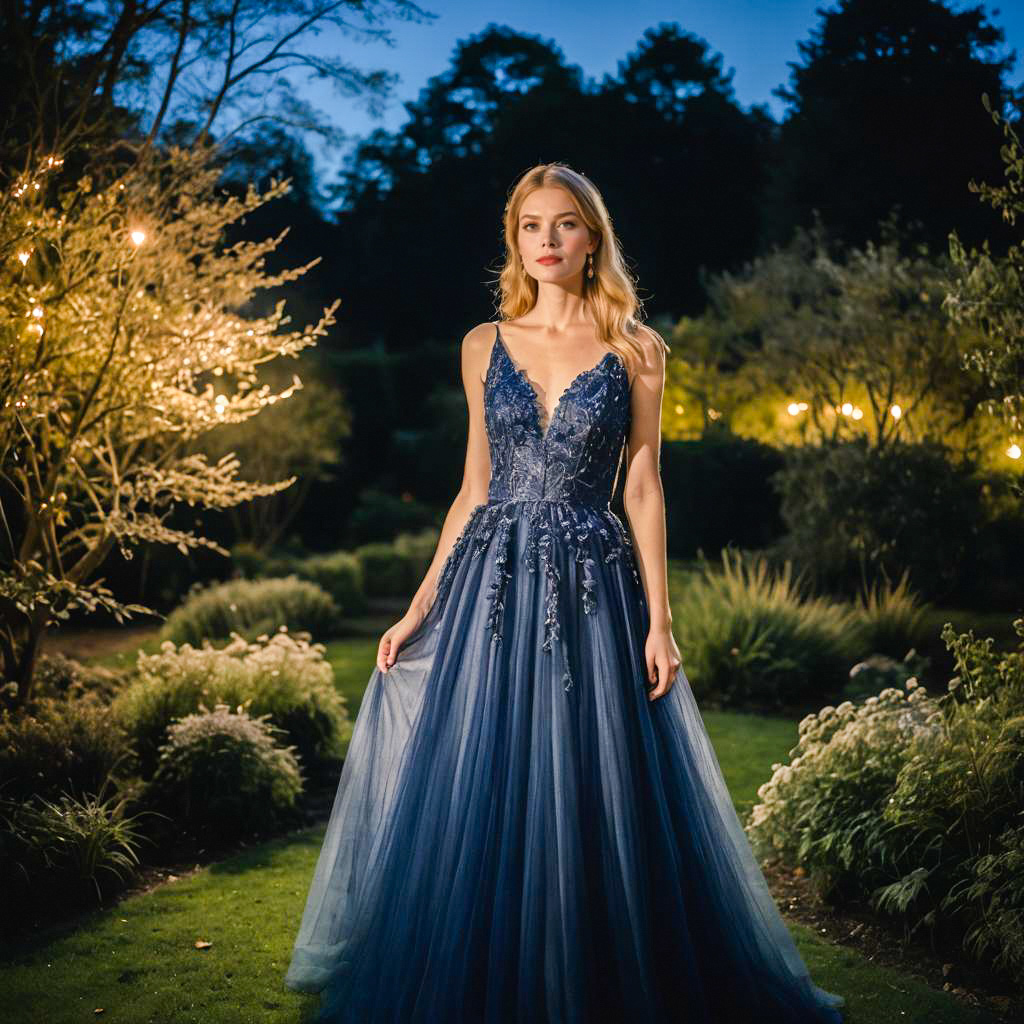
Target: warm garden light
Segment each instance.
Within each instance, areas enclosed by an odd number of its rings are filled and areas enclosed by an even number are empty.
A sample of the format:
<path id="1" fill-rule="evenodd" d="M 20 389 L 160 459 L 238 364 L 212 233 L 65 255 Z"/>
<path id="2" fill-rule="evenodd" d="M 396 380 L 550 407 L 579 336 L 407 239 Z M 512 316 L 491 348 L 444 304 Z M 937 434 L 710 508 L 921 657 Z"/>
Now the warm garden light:
<path id="1" fill-rule="evenodd" d="M 854 407 L 852 414 L 852 418 L 856 420 L 860 420 L 863 416 L 863 410 L 858 407 Z"/>
<path id="2" fill-rule="evenodd" d="M 34 306 L 31 312 L 32 317 L 39 319 L 44 316 L 44 309 L 40 306 Z"/>
<path id="3" fill-rule="evenodd" d="M 139 229 L 131 230 L 130 237 L 132 242 L 135 246 L 139 246 L 146 240 L 146 236 L 145 232 Z"/>
<path id="4" fill-rule="evenodd" d="M 678 415 L 682 415 L 684 411 L 684 406 L 681 404 L 675 404 L 675 413 Z"/>
<path id="5" fill-rule="evenodd" d="M 1020 459 L 1022 452 L 1020 446 L 1015 443 L 1010 445 L 1007 451 L 1007 455 L 1012 459 Z"/>
<path id="6" fill-rule="evenodd" d="M 902 411 L 901 407 L 897 404 L 893 404 L 890 408 L 889 412 L 894 419 L 898 419 L 902 416 Z"/>
<path id="7" fill-rule="evenodd" d="M 787 410 L 791 416 L 795 416 L 800 412 L 799 407 L 797 403 L 793 402 L 788 405 Z"/>
<path id="8" fill-rule="evenodd" d="M 846 402 L 841 405 L 840 410 L 844 415 L 849 415 L 853 412 L 853 408 L 852 403 Z"/>
<path id="9" fill-rule="evenodd" d="M 26 265 L 31 256 L 31 251 L 23 251 L 18 253 L 18 259 L 24 267 Z"/>

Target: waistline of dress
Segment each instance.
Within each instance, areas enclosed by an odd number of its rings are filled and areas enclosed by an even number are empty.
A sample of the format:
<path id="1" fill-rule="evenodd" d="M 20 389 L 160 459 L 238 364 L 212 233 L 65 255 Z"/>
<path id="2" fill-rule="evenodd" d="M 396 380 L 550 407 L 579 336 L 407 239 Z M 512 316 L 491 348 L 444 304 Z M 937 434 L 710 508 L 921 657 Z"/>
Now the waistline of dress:
<path id="1" fill-rule="evenodd" d="M 569 506 L 586 509 L 601 513 L 607 513 L 612 511 L 610 502 L 600 505 L 574 498 L 528 497 L 519 497 L 517 498 L 501 498 L 489 499 L 478 507 L 487 507 L 517 505 L 537 505 L 544 504 Z"/>

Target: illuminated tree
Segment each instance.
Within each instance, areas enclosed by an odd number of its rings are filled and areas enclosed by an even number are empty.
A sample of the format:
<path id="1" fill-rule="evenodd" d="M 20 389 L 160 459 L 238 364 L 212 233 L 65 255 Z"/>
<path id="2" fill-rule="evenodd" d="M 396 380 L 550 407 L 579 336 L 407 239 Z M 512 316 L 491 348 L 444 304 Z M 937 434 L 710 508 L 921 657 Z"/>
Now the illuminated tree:
<path id="1" fill-rule="evenodd" d="M 991 460 L 1005 459 L 999 434 L 978 410 L 988 391 L 980 374 L 961 371 L 962 358 L 981 343 L 974 327 L 954 325 L 943 312 L 947 267 L 922 246 L 910 254 L 903 253 L 889 223 L 880 242 L 832 253 L 820 228 L 797 232 L 791 245 L 761 257 L 741 273 L 723 275 L 712 284 L 712 299 L 719 316 L 730 325 L 737 339 L 752 347 L 741 372 L 749 383 L 744 393 L 758 396 L 733 414 L 732 429 L 764 440 L 815 443 L 860 438 L 879 450 L 899 441 L 940 440 L 962 455 Z"/>
<path id="2" fill-rule="evenodd" d="M 983 333 L 986 343 L 969 354 L 965 365 L 984 374 L 994 394 L 985 404 L 986 410 L 1008 426 L 1010 431 L 1008 454 L 1019 461 L 1024 445 L 1024 248 L 1017 243 L 1009 247 L 1005 257 L 994 257 L 987 240 L 980 251 L 972 247 L 968 253 L 955 230 L 950 236 L 950 253 L 956 272 L 950 283 L 944 306 L 955 322 L 974 326 Z M 1004 221 L 1016 226 L 1016 217 L 1024 211 L 1024 152 L 1013 125 L 993 109 L 986 94 L 982 101 L 995 123 L 1002 126 L 1006 142 L 1001 149 L 1007 185 L 997 186 L 971 181 L 968 187 L 1001 212 Z"/>
<path id="3" fill-rule="evenodd" d="M 214 462 L 191 448 L 218 425 L 240 423 L 302 387 L 298 376 L 276 394 L 257 377 L 260 364 L 311 347 L 333 321 L 334 302 L 313 325 L 291 330 L 281 302 L 263 317 L 248 312 L 254 295 L 298 278 L 317 262 L 272 274 L 264 263 L 283 238 L 226 244 L 225 231 L 263 204 L 287 192 L 286 182 L 238 195 L 217 188 L 219 169 L 209 146 L 162 151 L 150 148 L 103 182 L 64 180 L 60 158 L 48 158 L 0 195 L 0 559 L 0 650 L 6 694 L 20 705 L 28 699 L 39 638 L 48 625 L 67 618 L 73 609 L 105 609 L 118 619 L 151 609 L 122 603 L 93 575 L 116 543 L 125 559 L 140 542 L 175 544 L 183 553 L 202 545 L 227 555 L 220 545 L 165 522 L 179 504 L 222 509 L 288 488 L 295 477 L 267 484 L 240 480 L 234 452 Z"/>

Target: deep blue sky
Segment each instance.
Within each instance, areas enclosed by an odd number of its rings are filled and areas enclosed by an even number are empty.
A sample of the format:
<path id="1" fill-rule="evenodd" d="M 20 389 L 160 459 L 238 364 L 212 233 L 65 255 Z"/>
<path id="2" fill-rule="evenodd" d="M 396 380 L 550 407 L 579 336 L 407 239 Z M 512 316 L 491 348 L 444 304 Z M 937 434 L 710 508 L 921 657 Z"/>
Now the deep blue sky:
<path id="1" fill-rule="evenodd" d="M 618 62 L 634 49 L 646 29 L 670 21 L 706 40 L 712 51 L 722 54 L 724 69 L 734 68 L 733 85 L 741 106 L 764 102 L 778 120 L 784 115 L 784 104 L 770 93 L 773 88 L 789 81 L 789 61 L 799 61 L 798 45 L 820 21 L 815 8 L 836 8 L 836 3 L 823 0 L 492 0 L 416 0 L 421 8 L 439 16 L 426 24 L 387 22 L 397 44 L 394 48 L 325 32 L 316 43 L 317 51 L 338 53 L 360 68 L 380 67 L 400 74 L 396 97 L 381 120 L 372 119 L 354 100 L 341 98 L 324 84 L 302 86 L 309 99 L 331 113 L 333 119 L 346 133 L 362 136 L 379 127 L 395 130 L 407 119 L 400 101 L 414 99 L 429 78 L 447 70 L 457 42 L 483 30 L 491 22 L 552 41 L 563 53 L 567 63 L 578 65 L 589 80 L 616 73 Z M 1024 2 L 1014 1 L 984 5 L 990 21 L 1006 31 L 1005 52 L 1018 51 L 1010 81 L 1019 84 L 1024 76 Z M 332 160 L 318 153 L 318 165 L 328 174 Z M 962 9 L 976 4 L 961 2 L 949 5 Z"/>

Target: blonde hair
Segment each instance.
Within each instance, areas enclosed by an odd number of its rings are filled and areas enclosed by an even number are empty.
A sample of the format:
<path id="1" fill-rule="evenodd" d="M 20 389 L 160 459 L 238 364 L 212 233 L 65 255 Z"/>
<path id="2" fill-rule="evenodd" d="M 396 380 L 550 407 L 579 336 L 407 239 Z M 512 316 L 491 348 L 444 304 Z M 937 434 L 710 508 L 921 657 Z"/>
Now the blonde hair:
<path id="1" fill-rule="evenodd" d="M 627 368 L 644 361 L 637 338 L 641 324 L 642 303 L 636 292 L 635 279 L 628 270 L 606 206 L 597 188 L 585 175 L 558 161 L 534 166 L 524 173 L 512 188 L 504 210 L 503 225 L 505 259 L 496 288 L 501 320 L 511 320 L 522 316 L 535 306 L 538 289 L 537 281 L 525 272 L 518 244 L 519 215 L 526 198 L 537 189 L 548 186 L 562 187 L 572 196 L 582 222 L 599 238 L 593 254 L 594 278 L 583 277 L 583 300 L 596 326 L 598 338 L 621 356 Z"/>

